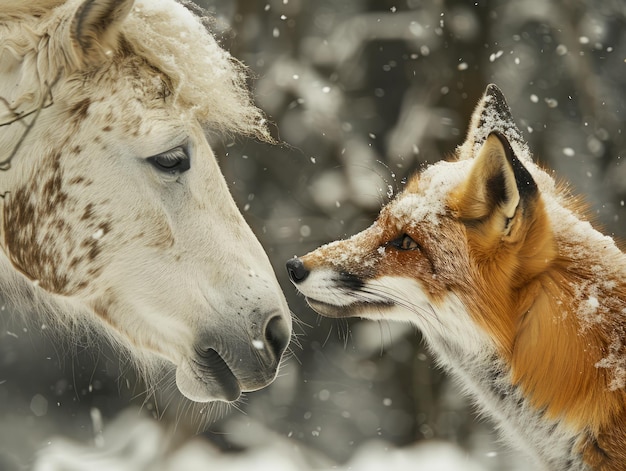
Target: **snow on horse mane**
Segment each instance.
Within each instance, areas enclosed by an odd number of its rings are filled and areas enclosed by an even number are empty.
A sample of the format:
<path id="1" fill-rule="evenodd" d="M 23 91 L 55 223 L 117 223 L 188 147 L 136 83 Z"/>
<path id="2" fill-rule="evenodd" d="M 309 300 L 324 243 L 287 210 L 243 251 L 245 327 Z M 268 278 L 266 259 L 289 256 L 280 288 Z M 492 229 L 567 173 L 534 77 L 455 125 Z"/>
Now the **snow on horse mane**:
<path id="1" fill-rule="evenodd" d="M 135 3 L 120 29 L 121 40 L 131 47 L 132 53 L 163 74 L 167 79 L 173 101 L 179 104 L 205 124 L 222 131 L 242 133 L 269 139 L 262 113 L 253 105 L 245 85 L 246 77 L 245 68 L 217 44 L 200 20 L 180 4 L 169 0 L 153 0 Z M 67 19 L 78 6 L 77 1 L 47 0 L 36 0 L 28 2 L 5 0 L 0 16 L 3 29 L 1 65 L 3 69 L 10 67 L 15 59 L 28 61 L 22 74 L 38 79 L 39 84 L 27 82 L 19 84 L 23 94 L 15 100 L 22 107 L 28 104 L 32 110 L 47 100 L 48 85 L 54 81 L 59 72 L 70 73 L 83 68 L 79 58 L 70 52 L 62 38 L 52 36 L 47 42 L 45 36 L 51 28 L 67 29 L 70 25 Z M 105 43 L 101 54 L 113 54 Z M 0 110 L 0 116 L 10 113 L 9 109 Z M 101 58 L 96 55 L 91 58 L 98 62 Z M 119 55 L 113 61 L 123 58 Z"/>
<path id="2" fill-rule="evenodd" d="M 110 339 L 154 385 L 163 371 L 175 369 L 178 389 L 189 399 L 200 402 L 237 400 L 241 392 L 259 389 L 272 382 L 292 331 L 289 311 L 266 254 L 235 205 L 204 133 L 211 130 L 248 135 L 271 141 L 261 111 L 255 107 L 245 86 L 246 69 L 219 46 L 198 17 L 174 0 L 37 0 L 28 2 L 3 0 L 0 7 L 0 184 L 2 210 L 0 268 L 0 292 L 18 312 L 40 311 L 49 324 L 74 337 L 94 330 Z"/>

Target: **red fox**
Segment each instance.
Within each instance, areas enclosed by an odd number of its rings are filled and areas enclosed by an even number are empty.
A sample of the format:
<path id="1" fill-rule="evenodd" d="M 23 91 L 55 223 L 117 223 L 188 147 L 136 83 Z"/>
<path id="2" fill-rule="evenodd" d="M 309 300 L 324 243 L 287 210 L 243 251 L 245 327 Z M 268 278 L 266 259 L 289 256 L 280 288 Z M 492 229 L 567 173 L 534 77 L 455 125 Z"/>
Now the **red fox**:
<path id="1" fill-rule="evenodd" d="M 325 316 L 397 320 L 413 323 L 420 329 L 438 362 L 458 380 L 483 411 L 493 418 L 504 439 L 527 453 L 536 463 L 536 469 L 626 471 L 626 258 L 611 238 L 594 230 L 583 214 L 581 203 L 531 160 L 531 154 L 515 124 L 503 94 L 494 84 L 488 86 L 472 117 L 466 141 L 456 149 L 456 159 L 432 164 L 408 181 L 405 190 L 383 208 L 372 226 L 348 239 L 330 243 L 302 257 L 287 261 L 289 277 L 314 310 Z"/>

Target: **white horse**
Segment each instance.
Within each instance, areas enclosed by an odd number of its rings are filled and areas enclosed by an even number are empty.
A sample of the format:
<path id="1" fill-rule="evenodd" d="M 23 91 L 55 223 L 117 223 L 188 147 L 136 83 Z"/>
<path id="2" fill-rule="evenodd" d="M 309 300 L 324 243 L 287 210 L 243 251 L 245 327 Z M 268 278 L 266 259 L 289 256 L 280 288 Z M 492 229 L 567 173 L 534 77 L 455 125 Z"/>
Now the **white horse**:
<path id="1" fill-rule="evenodd" d="M 0 0 L 0 235 L 0 291 L 16 309 L 25 312 L 34 307 L 45 315 L 47 324 L 67 327 L 65 332 L 77 336 L 96 329 L 131 358 L 148 381 L 169 365 L 176 368 L 176 384 L 184 396 L 196 402 L 236 400 L 242 392 L 260 389 L 273 381 L 292 332 L 289 310 L 266 255 L 234 203 L 204 133 L 211 129 L 270 139 L 260 111 L 251 103 L 242 66 L 220 48 L 196 16 L 174 0 Z"/>

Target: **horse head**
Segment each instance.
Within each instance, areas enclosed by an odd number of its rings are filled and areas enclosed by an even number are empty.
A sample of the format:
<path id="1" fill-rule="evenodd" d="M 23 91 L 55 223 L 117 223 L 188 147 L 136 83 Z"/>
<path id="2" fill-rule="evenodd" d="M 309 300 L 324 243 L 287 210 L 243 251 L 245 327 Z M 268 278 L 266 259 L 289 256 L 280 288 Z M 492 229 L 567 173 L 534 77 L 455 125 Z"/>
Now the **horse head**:
<path id="1" fill-rule="evenodd" d="M 2 289 L 18 305 L 28 301 L 54 314 L 58 324 L 93 325 L 129 354 L 145 374 L 165 363 L 176 366 L 176 383 L 183 395 L 197 402 L 236 400 L 242 391 L 261 389 L 272 381 L 290 338 L 291 321 L 287 304 L 263 248 L 235 205 L 207 139 L 209 129 L 268 137 L 261 113 L 250 101 L 242 66 L 220 48 L 196 16 L 175 1 L 89 0 L 42 0 L 9 2 L 0 15 L 0 159 L 5 163 L 0 175 L 2 199 L 1 269 Z"/>

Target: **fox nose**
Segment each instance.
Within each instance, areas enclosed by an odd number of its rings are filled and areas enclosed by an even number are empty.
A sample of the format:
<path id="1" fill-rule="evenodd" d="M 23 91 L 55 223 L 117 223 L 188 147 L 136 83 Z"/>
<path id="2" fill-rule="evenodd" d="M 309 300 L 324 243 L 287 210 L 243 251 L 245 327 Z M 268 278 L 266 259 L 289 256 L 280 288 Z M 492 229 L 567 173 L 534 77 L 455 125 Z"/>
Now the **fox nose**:
<path id="1" fill-rule="evenodd" d="M 308 276 L 310 272 L 304 265 L 304 264 L 300 258 L 295 257 L 287 261 L 286 265 L 289 276 L 292 282 L 297 284 L 305 280 Z"/>

